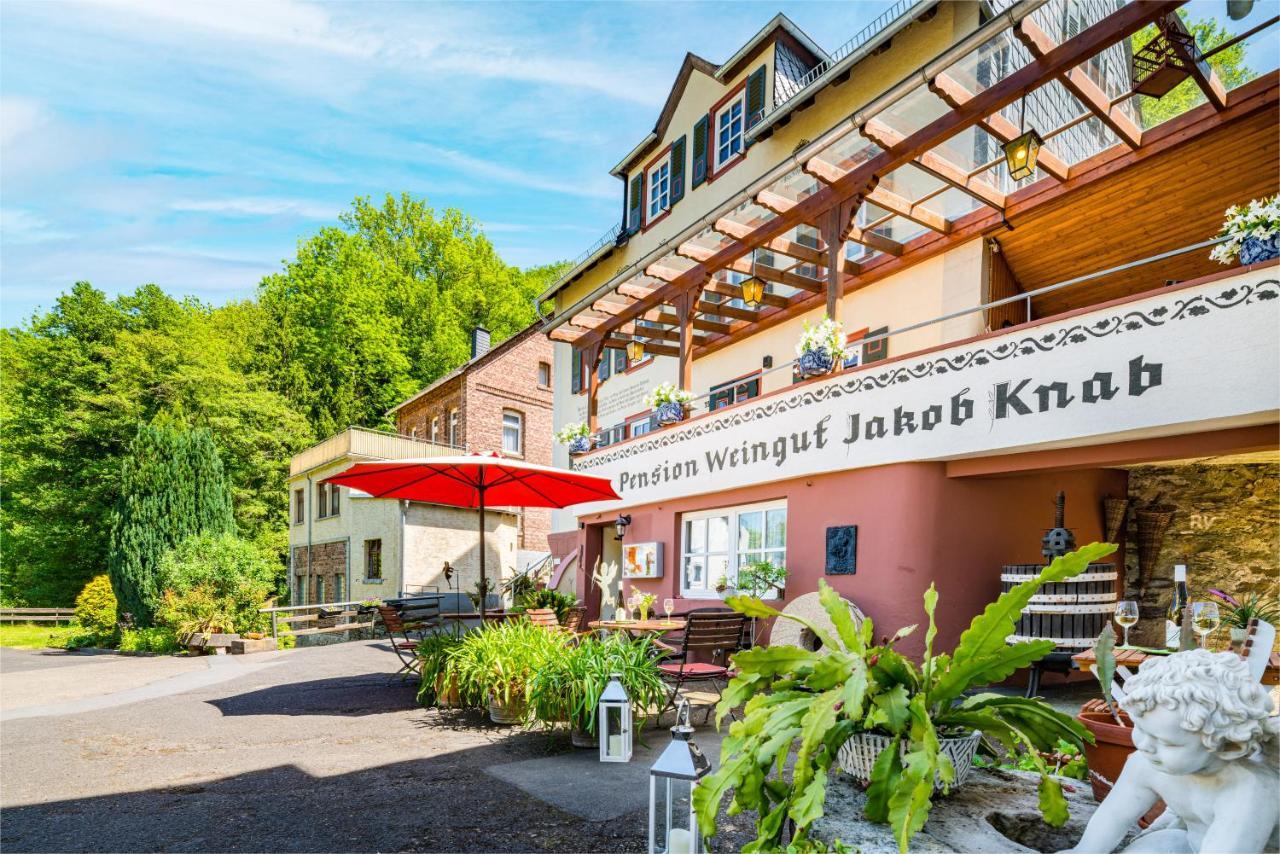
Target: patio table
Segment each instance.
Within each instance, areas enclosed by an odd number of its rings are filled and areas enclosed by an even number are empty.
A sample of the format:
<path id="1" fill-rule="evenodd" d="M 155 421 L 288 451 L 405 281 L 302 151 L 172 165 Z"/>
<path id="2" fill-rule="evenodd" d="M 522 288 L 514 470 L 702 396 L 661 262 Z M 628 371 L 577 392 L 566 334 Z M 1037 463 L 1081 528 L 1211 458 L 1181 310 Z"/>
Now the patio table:
<path id="1" fill-rule="evenodd" d="M 661 620 L 655 619 L 619 621 L 615 620 L 601 620 L 591 621 L 588 625 L 592 630 L 626 631 L 632 633 L 648 633 L 665 634 L 666 632 L 684 630 L 687 621 L 681 619 Z"/>
<path id="2" fill-rule="evenodd" d="M 1116 646 L 1115 651 L 1116 664 L 1128 667 L 1135 672 L 1142 662 L 1152 657 L 1158 657 L 1158 653 L 1154 654 L 1135 648 L 1127 648 Z M 1268 685 L 1280 685 L 1280 653 L 1272 652 L 1262 679 L 1262 683 Z M 1072 660 L 1082 671 L 1091 672 L 1096 662 L 1095 652 L 1091 649 L 1072 656 Z"/>

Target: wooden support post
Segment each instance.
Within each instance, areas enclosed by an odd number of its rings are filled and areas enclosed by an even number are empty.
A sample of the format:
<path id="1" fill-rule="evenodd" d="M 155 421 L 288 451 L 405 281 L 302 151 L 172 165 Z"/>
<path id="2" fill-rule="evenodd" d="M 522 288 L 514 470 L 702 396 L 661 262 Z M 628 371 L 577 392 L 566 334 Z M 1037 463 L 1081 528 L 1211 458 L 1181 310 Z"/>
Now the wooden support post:
<path id="1" fill-rule="evenodd" d="M 826 315 L 838 323 L 841 319 L 841 310 L 844 278 L 843 274 L 844 246 L 853 224 L 852 220 L 861 202 L 861 196 L 855 196 L 839 203 L 823 214 L 820 223 L 821 235 L 825 245 L 826 287 Z"/>
<path id="2" fill-rule="evenodd" d="M 679 334 L 678 385 L 683 390 L 692 391 L 692 370 L 693 352 L 696 345 L 694 337 L 694 320 L 696 313 L 696 307 L 703 289 L 711 277 L 707 277 L 702 283 L 677 297 L 675 303 L 677 326 Z"/>
<path id="3" fill-rule="evenodd" d="M 602 343 L 596 343 L 589 346 L 584 353 L 584 358 L 589 368 L 588 421 L 588 427 L 593 435 L 599 430 L 598 417 L 598 394 L 600 382 L 599 375 L 599 363 L 604 349 Z"/>

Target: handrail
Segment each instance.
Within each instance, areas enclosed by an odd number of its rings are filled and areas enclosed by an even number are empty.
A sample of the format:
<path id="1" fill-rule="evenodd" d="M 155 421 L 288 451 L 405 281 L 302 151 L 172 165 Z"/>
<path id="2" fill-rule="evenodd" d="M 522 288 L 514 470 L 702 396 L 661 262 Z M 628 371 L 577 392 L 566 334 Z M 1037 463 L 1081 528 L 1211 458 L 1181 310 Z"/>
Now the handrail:
<path id="1" fill-rule="evenodd" d="M 951 320 L 981 311 L 985 311 L 1026 300 L 1029 314 L 1031 300 L 1037 297 L 1176 256 L 1206 249 L 1225 242 L 1231 238 L 1222 236 L 1083 275 L 1018 294 L 950 312 L 939 316 L 859 339 L 857 343 L 862 344 L 887 339 L 893 336 Z M 791 369 L 797 362 L 797 358 L 761 371 L 757 376 L 762 377 L 779 371 Z M 709 391 L 691 398 L 690 407 L 709 399 L 711 395 Z M 615 424 L 594 434 L 596 438 L 619 426 Z"/>

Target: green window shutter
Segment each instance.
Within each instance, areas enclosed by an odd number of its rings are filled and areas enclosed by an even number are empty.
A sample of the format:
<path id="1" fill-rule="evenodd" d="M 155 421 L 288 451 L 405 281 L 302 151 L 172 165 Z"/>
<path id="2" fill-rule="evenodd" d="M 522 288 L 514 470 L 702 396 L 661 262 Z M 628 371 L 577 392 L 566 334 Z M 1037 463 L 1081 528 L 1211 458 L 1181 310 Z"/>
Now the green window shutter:
<path id="1" fill-rule="evenodd" d="M 641 227 L 641 213 L 643 206 L 643 177 L 640 173 L 631 179 L 629 200 L 630 204 L 627 225 L 627 234 L 635 234 Z"/>
<path id="2" fill-rule="evenodd" d="M 672 206 L 684 197 L 685 183 L 686 137 L 682 136 L 672 144 L 670 159 L 670 202 Z"/>
<path id="3" fill-rule="evenodd" d="M 603 353 L 598 368 L 598 375 L 600 383 L 606 380 L 612 375 L 612 366 L 613 364 L 610 351 L 607 348 Z"/>
<path id="4" fill-rule="evenodd" d="M 762 66 L 748 76 L 746 87 L 746 108 L 747 118 L 746 127 L 750 128 L 762 120 L 766 102 L 766 66 Z"/>
<path id="5" fill-rule="evenodd" d="M 691 176 L 691 189 L 696 188 L 705 182 L 707 175 L 709 116 L 704 116 L 695 123 L 693 130 Z"/>
<path id="6" fill-rule="evenodd" d="M 623 374 L 627 369 L 627 360 L 626 351 L 620 347 L 613 350 L 614 356 L 614 366 L 613 370 L 615 374 Z"/>
<path id="7" fill-rule="evenodd" d="M 575 348 L 572 351 L 572 360 L 571 368 L 572 372 L 571 383 L 571 393 L 576 394 L 582 390 L 582 351 Z"/>

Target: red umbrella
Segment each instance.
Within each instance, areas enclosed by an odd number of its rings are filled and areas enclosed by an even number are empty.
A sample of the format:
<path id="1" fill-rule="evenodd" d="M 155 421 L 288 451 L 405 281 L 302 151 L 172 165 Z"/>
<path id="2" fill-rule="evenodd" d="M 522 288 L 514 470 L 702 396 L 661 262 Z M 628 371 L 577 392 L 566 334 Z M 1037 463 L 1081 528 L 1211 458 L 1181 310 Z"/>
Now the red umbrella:
<path id="1" fill-rule="evenodd" d="M 478 455 L 407 459 L 372 463 L 360 463 L 323 481 L 353 487 L 373 497 L 411 500 L 467 508 L 478 508 L 480 547 L 479 560 L 481 588 L 487 591 L 485 564 L 485 508 L 489 506 L 562 508 L 584 502 L 620 499 L 609 479 L 502 457 Z M 485 601 L 481 597 L 480 616 L 484 619 Z"/>

